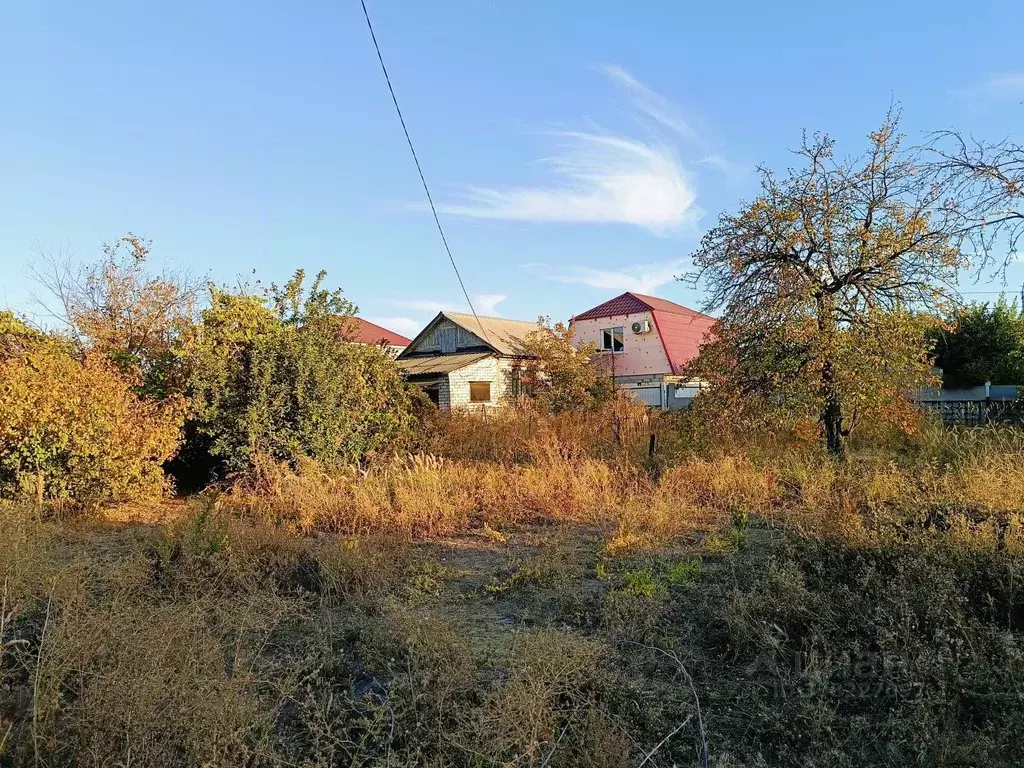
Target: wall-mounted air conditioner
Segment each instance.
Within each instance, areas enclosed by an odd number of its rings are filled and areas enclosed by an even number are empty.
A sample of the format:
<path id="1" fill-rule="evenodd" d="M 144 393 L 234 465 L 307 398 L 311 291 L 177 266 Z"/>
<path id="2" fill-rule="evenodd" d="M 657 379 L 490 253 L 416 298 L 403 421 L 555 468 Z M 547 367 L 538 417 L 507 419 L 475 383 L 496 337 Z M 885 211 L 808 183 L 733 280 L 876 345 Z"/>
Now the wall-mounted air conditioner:
<path id="1" fill-rule="evenodd" d="M 632 322 L 631 329 L 634 334 L 642 334 L 649 333 L 651 329 L 651 323 L 647 320 Z"/>

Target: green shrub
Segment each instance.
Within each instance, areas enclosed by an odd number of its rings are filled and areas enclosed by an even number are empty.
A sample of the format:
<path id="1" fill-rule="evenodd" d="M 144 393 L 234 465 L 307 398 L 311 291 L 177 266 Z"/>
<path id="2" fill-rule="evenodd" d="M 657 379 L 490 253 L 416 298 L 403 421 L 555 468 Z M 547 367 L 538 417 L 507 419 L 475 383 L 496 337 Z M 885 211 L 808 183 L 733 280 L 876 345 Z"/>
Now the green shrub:
<path id="1" fill-rule="evenodd" d="M 303 457 L 312 457 L 324 466 L 358 462 L 376 453 L 391 451 L 412 427 L 412 400 L 389 353 L 379 346 L 350 344 L 346 339 L 346 321 L 356 310 L 338 291 L 329 292 L 321 287 L 325 274 L 320 272 L 307 294 L 303 287 L 302 270 L 282 289 L 273 288 L 267 297 L 211 289 L 210 307 L 203 312 L 200 328 L 190 352 L 190 391 L 197 433 L 210 441 L 210 452 L 224 461 L 227 471 L 251 469 L 260 454 L 295 464 Z"/>

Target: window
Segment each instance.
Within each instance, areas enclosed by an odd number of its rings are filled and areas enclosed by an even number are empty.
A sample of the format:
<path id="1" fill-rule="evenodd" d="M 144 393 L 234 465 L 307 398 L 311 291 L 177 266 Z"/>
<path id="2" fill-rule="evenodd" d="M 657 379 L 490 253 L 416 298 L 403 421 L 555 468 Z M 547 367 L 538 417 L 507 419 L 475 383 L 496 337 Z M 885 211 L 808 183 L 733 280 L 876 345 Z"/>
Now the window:
<path id="1" fill-rule="evenodd" d="M 470 390 L 470 401 L 475 403 L 480 402 L 490 402 L 490 382 L 469 382 Z"/>
<path id="2" fill-rule="evenodd" d="M 514 399 L 525 396 L 527 392 L 524 381 L 523 370 L 517 362 L 507 374 L 507 381 L 506 392 Z"/>
<path id="3" fill-rule="evenodd" d="M 601 333 L 602 339 L 601 349 L 605 351 L 622 352 L 624 348 L 624 330 L 622 326 L 614 328 L 602 329 Z"/>

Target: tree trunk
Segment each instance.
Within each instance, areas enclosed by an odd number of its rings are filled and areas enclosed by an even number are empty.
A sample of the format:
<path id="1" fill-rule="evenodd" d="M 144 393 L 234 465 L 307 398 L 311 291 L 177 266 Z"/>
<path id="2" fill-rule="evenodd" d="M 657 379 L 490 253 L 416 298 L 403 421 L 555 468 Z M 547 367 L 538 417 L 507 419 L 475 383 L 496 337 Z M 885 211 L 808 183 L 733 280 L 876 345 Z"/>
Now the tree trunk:
<path id="1" fill-rule="evenodd" d="M 830 455 L 837 459 L 841 460 L 845 458 L 845 450 L 844 437 L 842 429 L 842 409 L 839 394 L 836 390 L 834 370 L 831 361 L 826 360 L 822 368 L 822 378 L 821 382 L 824 405 L 821 416 L 821 420 L 825 430 L 827 449 Z"/>
<path id="2" fill-rule="evenodd" d="M 825 430 L 827 450 L 833 458 L 840 460 L 845 459 L 845 448 L 842 427 L 842 413 L 841 400 L 837 385 L 833 358 L 837 323 L 833 297 L 820 291 L 816 296 L 817 322 L 819 337 L 818 342 L 821 346 L 823 357 L 821 372 L 821 393 L 823 401 L 821 421 Z"/>
<path id="3" fill-rule="evenodd" d="M 35 492 L 37 509 L 41 510 L 44 503 L 44 482 L 43 473 L 39 462 L 37 458 L 36 463 L 36 472 L 35 476 L 36 484 Z"/>

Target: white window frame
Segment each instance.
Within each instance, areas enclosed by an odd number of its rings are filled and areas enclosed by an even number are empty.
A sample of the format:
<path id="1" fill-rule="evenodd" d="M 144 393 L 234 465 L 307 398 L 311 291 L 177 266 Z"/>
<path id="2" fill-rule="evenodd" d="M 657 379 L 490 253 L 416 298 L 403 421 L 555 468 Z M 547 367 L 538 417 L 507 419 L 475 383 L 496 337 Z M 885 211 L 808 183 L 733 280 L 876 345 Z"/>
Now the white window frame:
<path id="1" fill-rule="evenodd" d="M 601 350 L 605 352 L 610 352 L 614 354 L 622 354 L 625 350 L 625 346 L 624 341 L 625 337 L 624 332 L 624 325 L 619 327 L 601 328 Z M 614 348 L 616 339 L 619 344 L 619 349 Z M 607 341 L 610 341 L 610 345 L 606 346 Z"/>

